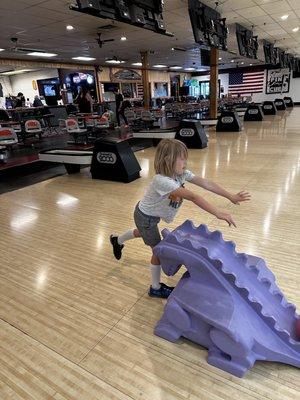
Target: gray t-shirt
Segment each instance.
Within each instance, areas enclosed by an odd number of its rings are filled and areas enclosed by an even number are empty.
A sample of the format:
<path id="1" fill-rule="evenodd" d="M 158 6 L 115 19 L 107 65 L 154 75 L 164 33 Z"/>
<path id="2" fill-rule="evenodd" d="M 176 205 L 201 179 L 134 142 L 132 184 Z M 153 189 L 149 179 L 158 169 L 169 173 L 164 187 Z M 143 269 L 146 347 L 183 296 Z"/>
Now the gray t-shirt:
<path id="1" fill-rule="evenodd" d="M 191 181 L 195 176 L 190 170 L 186 170 L 182 175 L 175 178 L 168 177 L 160 174 L 155 175 L 147 190 L 145 195 L 139 203 L 139 209 L 145 214 L 151 216 L 159 217 L 168 223 L 172 222 L 178 210 L 182 203 L 182 198 L 176 198 L 169 194 L 184 185 L 185 181 Z"/>

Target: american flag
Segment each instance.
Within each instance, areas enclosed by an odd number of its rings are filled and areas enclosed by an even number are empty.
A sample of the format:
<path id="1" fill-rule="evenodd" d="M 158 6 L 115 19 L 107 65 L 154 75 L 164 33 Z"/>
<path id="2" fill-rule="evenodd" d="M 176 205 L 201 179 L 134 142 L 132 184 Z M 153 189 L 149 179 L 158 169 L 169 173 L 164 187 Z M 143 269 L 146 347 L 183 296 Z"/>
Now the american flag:
<path id="1" fill-rule="evenodd" d="M 236 95 L 239 94 L 246 94 L 259 93 L 263 92 L 264 76 L 264 70 L 259 72 L 235 72 L 229 74 L 229 82 L 228 93 Z"/>

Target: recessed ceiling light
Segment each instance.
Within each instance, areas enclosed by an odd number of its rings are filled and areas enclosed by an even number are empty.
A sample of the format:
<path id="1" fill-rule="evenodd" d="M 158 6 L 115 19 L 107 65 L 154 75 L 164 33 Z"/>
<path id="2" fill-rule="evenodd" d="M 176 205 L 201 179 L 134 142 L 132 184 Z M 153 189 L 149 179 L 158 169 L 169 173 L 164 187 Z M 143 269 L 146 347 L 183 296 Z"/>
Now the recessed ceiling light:
<path id="1" fill-rule="evenodd" d="M 0 48 L 0 52 L 5 50 L 6 49 Z"/>
<path id="2" fill-rule="evenodd" d="M 280 17 L 282 20 L 286 20 L 289 16 L 290 15 L 283 15 Z"/>
<path id="3" fill-rule="evenodd" d="M 254 65 L 252 64 L 251 62 L 250 66 Z"/>
<path id="4" fill-rule="evenodd" d="M 127 37 L 123 36 L 119 39 L 122 41 L 126 41 L 127 39 Z"/>
<path id="5" fill-rule="evenodd" d="M 164 65 L 156 64 L 158 65 L 153 65 L 154 68 L 165 68 L 168 66 Z"/>
<path id="6" fill-rule="evenodd" d="M 231 63 L 234 63 L 236 61 L 232 60 L 231 59 Z"/>
<path id="7" fill-rule="evenodd" d="M 140 62 L 136 62 L 132 63 L 132 66 L 140 66 L 144 65 Z"/>
<path id="8" fill-rule="evenodd" d="M 206 69 L 197 69 L 197 72 L 202 72 L 206 71 Z"/>
<path id="9" fill-rule="evenodd" d="M 27 55 L 41 57 L 54 57 L 58 55 L 54 53 L 38 52 L 29 52 L 31 53 L 27 53 Z"/>
<path id="10" fill-rule="evenodd" d="M 122 60 L 112 59 L 108 59 L 110 60 L 106 60 L 105 62 L 111 64 L 119 64 L 124 63 L 126 62 Z"/>
<path id="11" fill-rule="evenodd" d="M 74 28 L 72 25 L 68 25 L 67 24 L 66 29 L 70 31 L 75 29 Z"/>
<path id="12" fill-rule="evenodd" d="M 291 30 L 294 32 L 298 32 L 299 28 L 300 27 L 296 27 Z"/>
<path id="13" fill-rule="evenodd" d="M 222 60 L 222 57 L 219 57 L 219 60 Z"/>
<path id="14" fill-rule="evenodd" d="M 89 61 L 96 60 L 96 58 L 91 57 L 79 56 L 77 57 L 72 57 L 73 60 L 85 61 Z"/>
<path id="15" fill-rule="evenodd" d="M 241 65 L 245 64 L 243 63 L 245 62 L 241 62 Z"/>
<path id="16" fill-rule="evenodd" d="M 173 46 L 171 49 L 173 52 L 175 50 Z"/>
<path id="17" fill-rule="evenodd" d="M 185 68 L 186 71 L 193 71 L 196 69 L 192 67 L 188 67 L 190 68 Z"/>
<path id="18" fill-rule="evenodd" d="M 180 66 L 171 66 L 170 69 L 178 70 L 183 68 Z"/>

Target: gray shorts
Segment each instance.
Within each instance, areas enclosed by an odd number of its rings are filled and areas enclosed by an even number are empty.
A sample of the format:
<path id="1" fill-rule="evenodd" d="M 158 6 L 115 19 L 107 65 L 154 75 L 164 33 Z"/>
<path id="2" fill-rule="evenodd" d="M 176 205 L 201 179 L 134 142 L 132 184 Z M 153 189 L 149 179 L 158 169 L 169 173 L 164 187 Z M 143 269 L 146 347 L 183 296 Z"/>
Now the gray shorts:
<path id="1" fill-rule="evenodd" d="M 156 246 L 161 240 L 160 233 L 158 229 L 158 224 L 160 221 L 160 217 L 149 216 L 143 213 L 139 208 L 137 204 L 135 208 L 134 215 L 134 219 L 136 226 L 140 233 L 145 244 L 152 247 Z"/>

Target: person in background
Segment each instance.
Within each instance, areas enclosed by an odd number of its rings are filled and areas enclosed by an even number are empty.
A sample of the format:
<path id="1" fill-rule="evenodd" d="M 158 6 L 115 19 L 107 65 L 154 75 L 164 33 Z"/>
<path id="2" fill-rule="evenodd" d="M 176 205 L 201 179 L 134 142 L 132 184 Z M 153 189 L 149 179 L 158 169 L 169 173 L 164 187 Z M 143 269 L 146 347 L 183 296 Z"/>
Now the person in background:
<path id="1" fill-rule="evenodd" d="M 29 98 L 27 98 L 25 102 L 25 107 L 30 107 L 28 108 L 32 107 L 32 104 Z"/>
<path id="2" fill-rule="evenodd" d="M 33 107 L 43 107 L 44 105 L 41 100 L 39 96 L 37 95 L 35 95 L 33 103 Z"/>
<path id="3" fill-rule="evenodd" d="M 93 100 L 87 87 L 83 86 L 82 86 L 78 95 L 75 101 L 78 105 L 79 111 L 81 113 L 92 113 L 93 111 Z"/>
<path id="4" fill-rule="evenodd" d="M 116 89 L 115 92 L 116 111 L 116 115 L 118 126 L 120 126 L 120 114 L 124 120 L 126 125 L 128 124 L 127 120 L 124 113 L 126 107 L 127 108 L 128 106 L 128 101 L 126 101 L 125 105 L 125 109 L 123 105 L 124 101 L 124 98 L 122 94 L 120 93 L 119 89 Z"/>
<path id="5" fill-rule="evenodd" d="M 16 108 L 20 107 L 24 107 L 25 105 L 25 98 L 23 94 L 24 93 L 19 92 L 16 98 L 15 107 Z"/>

